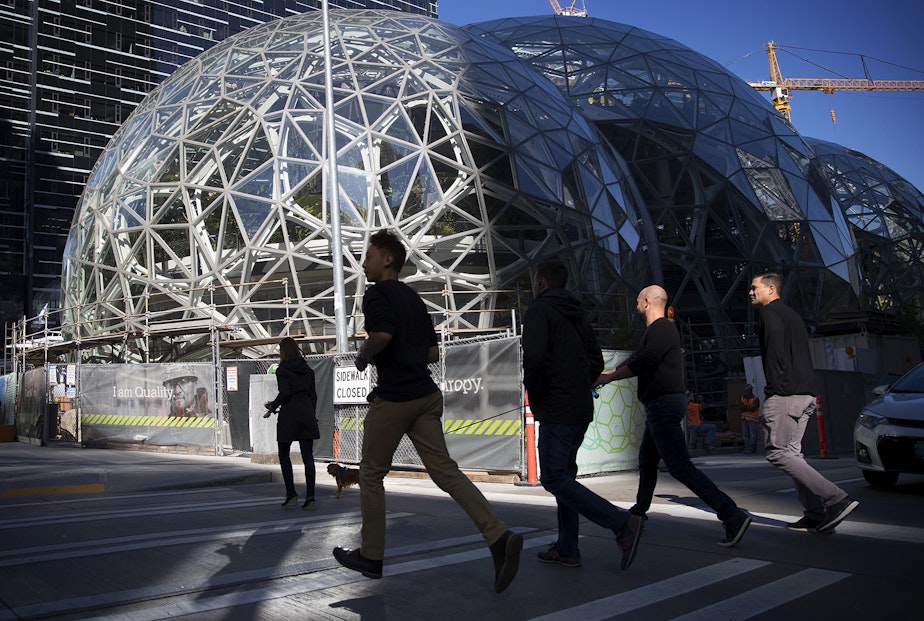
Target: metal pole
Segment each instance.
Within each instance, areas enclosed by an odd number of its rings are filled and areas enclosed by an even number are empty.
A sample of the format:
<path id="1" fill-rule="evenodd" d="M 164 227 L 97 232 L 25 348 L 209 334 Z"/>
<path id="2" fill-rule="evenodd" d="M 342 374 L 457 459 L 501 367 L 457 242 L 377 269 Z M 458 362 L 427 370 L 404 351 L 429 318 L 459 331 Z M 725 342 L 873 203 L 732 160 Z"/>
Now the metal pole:
<path id="1" fill-rule="evenodd" d="M 339 201 L 339 185 L 337 173 L 337 154 L 334 121 L 331 50 L 328 0 L 322 0 L 322 13 L 325 75 L 325 130 L 327 138 L 326 154 L 328 166 L 328 178 L 327 191 L 330 219 L 332 264 L 336 341 L 336 352 L 341 353 L 347 352 L 347 326 L 345 312 L 345 294 L 343 256 Z"/>

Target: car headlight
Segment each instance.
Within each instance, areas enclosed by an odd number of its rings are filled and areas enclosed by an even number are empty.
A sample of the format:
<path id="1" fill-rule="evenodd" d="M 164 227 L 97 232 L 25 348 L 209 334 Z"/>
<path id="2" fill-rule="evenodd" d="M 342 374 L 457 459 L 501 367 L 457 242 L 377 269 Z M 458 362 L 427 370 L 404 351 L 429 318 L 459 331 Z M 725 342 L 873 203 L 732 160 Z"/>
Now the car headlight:
<path id="1" fill-rule="evenodd" d="M 887 424 L 890 422 L 888 418 L 878 415 L 867 410 L 860 413 L 857 420 L 858 424 L 869 429 L 873 429 L 879 425 Z"/>

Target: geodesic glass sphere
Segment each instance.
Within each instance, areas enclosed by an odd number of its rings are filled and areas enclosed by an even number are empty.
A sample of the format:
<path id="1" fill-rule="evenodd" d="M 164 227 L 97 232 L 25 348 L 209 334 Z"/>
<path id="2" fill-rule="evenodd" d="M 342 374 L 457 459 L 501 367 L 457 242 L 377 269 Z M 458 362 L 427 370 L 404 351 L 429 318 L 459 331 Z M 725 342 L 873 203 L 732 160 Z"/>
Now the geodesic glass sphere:
<path id="1" fill-rule="evenodd" d="M 509 326 L 520 288 L 529 286 L 529 268 L 545 258 L 560 256 L 570 268 L 574 288 L 590 293 L 590 304 L 605 305 L 602 295 L 646 285 L 650 274 L 637 197 L 623 164 L 556 88 L 508 50 L 441 21 L 392 11 L 331 11 L 332 72 L 346 307 L 351 332 L 361 332 L 362 256 L 369 234 L 384 227 L 396 230 L 410 250 L 402 278 L 421 293 L 441 325 L 454 330 L 488 330 Z M 324 60 L 321 12 L 311 12 L 254 27 L 213 47 L 180 69 L 147 97 L 117 133 L 97 163 L 78 207 L 65 255 L 64 299 L 81 336 L 124 333 L 139 334 L 207 321 L 234 328 L 240 340 L 303 334 L 329 346 L 335 330 L 330 215 L 325 199 Z M 187 337 L 175 345 L 173 355 L 188 356 L 207 347 L 207 336 Z"/>
<path id="2" fill-rule="evenodd" d="M 856 305 L 858 292 L 851 233 L 809 148 L 792 127 L 749 85 L 713 60 L 672 39 L 628 25 L 597 19 L 540 16 L 500 19 L 469 25 L 463 28 L 508 47 L 556 85 L 581 113 L 593 122 L 628 164 L 656 230 L 663 282 L 692 339 L 688 349 L 709 351 L 697 369 L 721 379 L 736 364 L 710 352 L 741 348 L 754 313 L 746 293 L 752 277 L 764 271 L 779 271 L 787 277 L 786 298 L 810 322 L 821 321 L 832 309 Z"/>
<path id="3" fill-rule="evenodd" d="M 841 145 L 813 138 L 807 138 L 834 191 L 834 195 L 852 229 L 857 249 L 861 289 L 865 304 L 872 310 L 893 312 L 912 302 L 912 308 L 920 308 L 924 289 L 924 195 L 909 182 L 889 168 L 864 154 Z"/>

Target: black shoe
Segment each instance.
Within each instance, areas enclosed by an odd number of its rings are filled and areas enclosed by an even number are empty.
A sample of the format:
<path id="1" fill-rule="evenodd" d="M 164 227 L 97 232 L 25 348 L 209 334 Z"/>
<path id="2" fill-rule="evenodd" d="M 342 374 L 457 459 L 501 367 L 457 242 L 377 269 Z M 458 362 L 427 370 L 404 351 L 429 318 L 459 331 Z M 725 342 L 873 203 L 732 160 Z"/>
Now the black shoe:
<path id="1" fill-rule="evenodd" d="M 832 530 L 849 514 L 858 507 L 859 502 L 848 497 L 842 501 L 835 505 L 830 507 L 826 507 L 825 517 L 815 530 L 819 533 L 825 533 Z"/>
<path id="2" fill-rule="evenodd" d="M 291 494 L 287 495 L 284 501 L 281 505 L 284 508 L 293 508 L 298 506 L 298 498 L 297 494 Z"/>
<path id="3" fill-rule="evenodd" d="M 568 567 L 581 567 L 582 564 L 580 556 L 562 556 L 557 549 L 557 543 L 552 543 L 549 547 L 547 551 L 542 551 L 538 552 L 537 557 L 541 562 L 554 563 Z"/>
<path id="4" fill-rule="evenodd" d="M 726 537 L 716 543 L 723 547 L 733 547 L 741 540 L 751 523 L 752 518 L 746 511 L 739 509 L 734 516 L 724 523 Z"/>
<path id="5" fill-rule="evenodd" d="M 374 579 L 380 579 L 382 575 L 383 560 L 374 560 L 363 557 L 359 550 L 351 550 L 339 547 L 333 548 L 333 556 L 341 565 L 349 569 L 360 572 L 363 576 Z"/>
<path id="6" fill-rule="evenodd" d="M 630 514 L 628 519 L 620 531 L 617 535 L 617 543 L 622 552 L 621 569 L 626 570 L 630 567 L 637 553 L 638 547 L 643 529 L 644 519 L 638 515 Z"/>
<path id="7" fill-rule="evenodd" d="M 788 530 L 799 532 L 810 532 L 815 530 L 819 524 L 821 524 L 822 520 L 815 520 L 805 516 L 795 522 L 789 523 L 785 525 Z"/>
<path id="8" fill-rule="evenodd" d="M 315 499 L 312 497 L 306 499 L 302 505 L 302 509 L 309 510 L 315 510 L 316 506 Z"/>
<path id="9" fill-rule="evenodd" d="M 499 593 L 505 590 L 513 580 L 518 570 L 520 555 L 523 545 L 523 539 L 522 535 L 507 530 L 499 539 L 489 546 L 495 569 L 495 591 Z"/>

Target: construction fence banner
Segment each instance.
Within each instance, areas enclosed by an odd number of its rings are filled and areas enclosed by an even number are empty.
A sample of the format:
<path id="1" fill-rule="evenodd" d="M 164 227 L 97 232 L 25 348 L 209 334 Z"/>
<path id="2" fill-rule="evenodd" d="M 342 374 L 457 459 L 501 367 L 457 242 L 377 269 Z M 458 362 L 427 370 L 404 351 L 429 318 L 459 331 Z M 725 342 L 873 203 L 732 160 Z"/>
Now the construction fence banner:
<path id="1" fill-rule="evenodd" d="M 165 364 L 126 364 L 80 365 L 78 381 L 81 417 L 82 441 L 86 444 L 125 443 L 164 446 L 216 447 L 218 432 L 215 409 L 215 371 L 212 365 L 205 363 L 169 363 Z"/>
<path id="2" fill-rule="evenodd" d="M 445 373 L 441 386 L 444 398 L 443 426 L 449 451 L 461 468 L 506 471 L 520 471 L 522 462 L 523 396 L 520 360 L 520 342 L 518 337 L 450 345 L 445 348 Z"/>
<path id="3" fill-rule="evenodd" d="M 587 475 L 638 469 L 638 452 L 645 429 L 645 411 L 637 396 L 637 379 L 633 377 L 608 384 L 597 390 L 598 395 L 594 402 L 594 419 L 588 428 L 577 456 L 578 475 Z M 631 352 L 623 351 L 603 350 L 604 369 L 612 369 L 629 357 Z"/>

